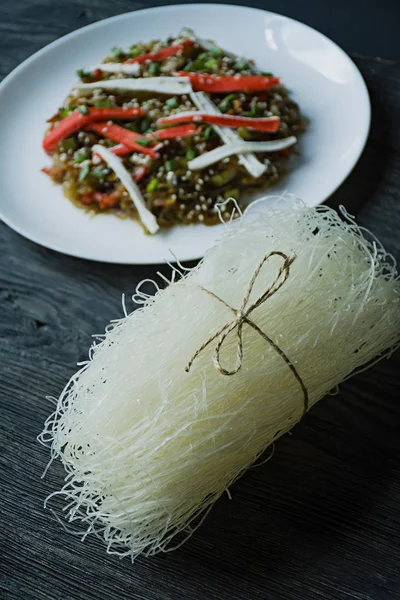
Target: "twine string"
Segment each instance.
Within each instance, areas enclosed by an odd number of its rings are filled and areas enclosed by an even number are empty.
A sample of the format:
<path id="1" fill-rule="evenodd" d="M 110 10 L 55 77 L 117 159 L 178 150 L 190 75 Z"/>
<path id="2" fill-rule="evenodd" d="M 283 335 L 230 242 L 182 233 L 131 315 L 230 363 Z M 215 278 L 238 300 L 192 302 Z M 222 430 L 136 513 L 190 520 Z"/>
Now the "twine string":
<path id="1" fill-rule="evenodd" d="M 211 344 L 214 340 L 218 339 L 212 358 L 214 366 L 222 375 L 231 376 L 237 373 L 242 366 L 244 353 L 243 342 L 243 327 L 245 323 L 254 329 L 279 355 L 284 361 L 300 385 L 303 395 L 303 415 L 308 411 L 309 403 L 308 391 L 297 369 L 281 348 L 263 331 L 250 318 L 251 313 L 270 298 L 284 285 L 290 274 L 290 267 L 296 258 L 295 254 L 290 256 L 280 251 L 273 251 L 263 257 L 257 266 L 251 278 L 239 308 L 235 309 L 213 292 L 201 286 L 196 286 L 221 303 L 233 313 L 234 318 L 225 324 L 197 349 L 185 367 L 185 371 L 189 372 L 193 363 L 203 350 Z M 250 297 L 255 283 L 264 265 L 272 256 L 278 256 L 282 258 L 283 262 L 272 285 L 256 300 L 249 304 Z M 235 366 L 229 370 L 221 365 L 221 350 L 228 336 L 236 330 L 237 339 L 237 349 Z"/>

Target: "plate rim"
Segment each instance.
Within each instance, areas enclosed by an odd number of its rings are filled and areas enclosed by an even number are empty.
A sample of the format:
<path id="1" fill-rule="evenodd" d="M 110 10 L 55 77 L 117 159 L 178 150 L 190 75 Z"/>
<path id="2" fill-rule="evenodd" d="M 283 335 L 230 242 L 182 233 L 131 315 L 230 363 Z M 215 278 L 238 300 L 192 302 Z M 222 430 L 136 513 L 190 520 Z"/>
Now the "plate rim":
<path id="1" fill-rule="evenodd" d="M 366 83 L 358 67 L 349 54 L 334 41 L 319 30 L 299 20 L 280 13 L 259 8 L 227 3 L 201 3 L 184 4 L 186 10 L 197 10 L 201 8 L 231 9 L 282 18 L 293 23 L 298 24 L 314 33 L 316 33 L 335 48 L 350 64 L 353 72 L 357 77 L 359 89 L 362 94 L 363 109 L 366 114 L 365 128 L 358 142 L 353 160 L 345 172 L 325 198 L 321 199 L 319 205 L 327 201 L 347 179 L 354 169 L 358 162 L 366 145 L 371 130 L 371 101 Z M 43 54 L 74 37 L 79 35 L 86 29 L 94 30 L 111 22 L 115 22 L 140 13 L 165 12 L 174 12 L 181 8 L 183 4 L 174 4 L 142 8 L 126 12 L 99 20 L 80 27 L 50 42 L 29 56 L 4 77 L 0 84 L 0 103 L 3 89 L 26 68 Z M 126 258 L 118 260 L 99 258 L 94 255 L 85 255 L 57 247 L 57 244 L 45 243 L 37 236 L 15 223 L 13 219 L 4 215 L 0 203 L 0 219 L 9 227 L 23 237 L 40 246 L 63 255 L 95 262 L 111 264 L 142 265 L 153 265 L 166 263 L 166 258 L 162 261 L 133 259 Z M 201 259 L 197 253 L 193 253 L 182 259 L 182 262 Z M 173 257 L 169 262 L 177 262 L 178 258 Z M 270 195 L 266 189 L 266 196 Z"/>

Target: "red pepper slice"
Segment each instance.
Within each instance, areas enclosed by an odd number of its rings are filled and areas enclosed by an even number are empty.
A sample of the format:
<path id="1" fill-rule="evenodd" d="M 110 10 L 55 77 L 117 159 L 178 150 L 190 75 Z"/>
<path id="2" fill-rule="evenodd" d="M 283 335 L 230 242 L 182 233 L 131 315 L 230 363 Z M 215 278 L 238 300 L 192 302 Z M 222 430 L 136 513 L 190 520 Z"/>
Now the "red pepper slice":
<path id="1" fill-rule="evenodd" d="M 98 122 L 89 124 L 87 127 L 113 141 L 123 145 L 131 151 L 140 152 L 150 156 L 155 159 L 158 157 L 157 153 L 151 148 L 142 146 L 135 141 L 138 139 L 143 139 L 143 136 L 118 125 L 114 124 L 108 124 L 108 122 Z"/>
<path id="2" fill-rule="evenodd" d="M 115 206 L 119 204 L 121 197 L 121 191 L 116 190 L 108 194 L 101 193 L 96 191 L 93 195 L 94 201 L 103 209 L 110 208 Z"/>
<path id="3" fill-rule="evenodd" d="M 230 76 L 208 75 L 192 72 L 177 72 L 176 75 L 180 77 L 189 77 L 194 91 L 202 91 L 210 93 L 223 93 L 239 91 L 260 91 L 268 89 L 280 83 L 280 79 L 276 77 L 266 77 L 259 75 L 238 75 Z"/>
<path id="4" fill-rule="evenodd" d="M 110 208 L 115 206 L 120 203 L 121 195 L 121 191 L 116 190 L 108 194 L 97 192 L 90 192 L 83 195 L 81 199 L 82 204 L 87 205 L 87 206 L 96 203 L 103 209 Z"/>
<path id="5" fill-rule="evenodd" d="M 196 127 L 192 124 L 187 124 L 176 127 L 172 127 L 155 131 L 155 132 L 145 137 L 154 138 L 155 135 L 157 139 L 167 139 L 195 135 L 201 132 L 201 128 Z"/>
<path id="6" fill-rule="evenodd" d="M 53 150 L 62 140 L 83 128 L 88 124 L 92 122 L 113 119 L 131 119 L 145 114 L 144 110 L 138 107 L 126 108 L 87 108 L 87 114 L 82 114 L 77 110 L 71 113 L 48 132 L 43 141 L 43 147 L 46 152 Z"/>
<path id="7" fill-rule="evenodd" d="M 123 156 L 132 152 L 132 150 L 126 146 L 122 144 L 118 144 L 110 149 L 110 151 L 114 154 L 118 156 Z"/>
<path id="8" fill-rule="evenodd" d="M 149 53 L 132 58 L 123 62 L 126 64 L 137 63 L 142 64 L 146 62 L 151 62 L 155 61 L 158 62 L 175 55 L 184 50 L 190 48 L 194 47 L 194 41 L 187 39 L 178 44 L 167 47 L 154 52 Z"/>
<path id="9" fill-rule="evenodd" d="M 157 124 L 160 125 L 164 125 L 189 122 L 198 123 L 196 124 L 203 123 L 234 128 L 241 127 L 246 127 L 265 132 L 275 132 L 279 129 L 280 118 L 278 117 L 255 118 L 231 115 L 216 115 L 199 112 L 195 112 L 192 114 L 178 114 L 158 119 Z"/>

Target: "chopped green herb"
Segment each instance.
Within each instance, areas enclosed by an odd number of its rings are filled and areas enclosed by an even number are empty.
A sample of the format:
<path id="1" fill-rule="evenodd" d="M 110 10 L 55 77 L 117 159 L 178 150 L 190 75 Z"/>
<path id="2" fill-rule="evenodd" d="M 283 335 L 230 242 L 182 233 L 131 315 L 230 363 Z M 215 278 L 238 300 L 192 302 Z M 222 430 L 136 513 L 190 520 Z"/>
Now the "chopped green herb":
<path id="1" fill-rule="evenodd" d="M 102 180 L 106 178 L 107 172 L 104 168 L 100 167 L 95 167 L 97 168 L 92 169 L 91 174 L 98 179 Z"/>
<path id="2" fill-rule="evenodd" d="M 77 148 L 77 144 L 76 140 L 72 137 L 68 137 L 70 138 L 66 138 L 60 143 L 60 147 L 61 147 L 63 151 L 75 150 Z"/>
<path id="3" fill-rule="evenodd" d="M 175 97 L 167 99 L 166 104 L 169 108 L 176 108 L 180 105 L 179 104 L 176 98 Z"/>
<path id="4" fill-rule="evenodd" d="M 83 69 L 78 69 L 76 72 L 77 76 L 81 79 L 87 79 L 92 80 L 93 78 L 92 74 L 89 72 L 87 72 Z"/>
<path id="5" fill-rule="evenodd" d="M 137 133 L 139 133 L 140 129 L 140 126 L 138 122 L 136 121 L 130 123 L 126 125 L 125 125 L 128 129 Z"/>
<path id="6" fill-rule="evenodd" d="M 89 114 L 88 113 L 88 109 L 86 105 L 81 105 L 76 109 L 83 115 Z"/>
<path id="7" fill-rule="evenodd" d="M 205 69 L 212 70 L 217 67 L 218 67 L 218 61 L 214 58 L 207 61 L 206 61 L 204 65 Z"/>
<path id="8" fill-rule="evenodd" d="M 208 126 L 204 129 L 203 134 L 204 138 L 207 142 L 210 138 L 212 138 L 214 134 L 214 130 L 212 126 Z"/>
<path id="9" fill-rule="evenodd" d="M 263 107 L 256 103 L 251 106 L 251 111 L 244 112 L 242 116 L 254 118 L 263 115 L 264 111 Z"/>
<path id="10" fill-rule="evenodd" d="M 77 150 L 74 155 L 74 164 L 79 164 L 86 160 L 90 158 L 90 152 L 84 148 L 80 148 L 82 149 Z"/>
<path id="11" fill-rule="evenodd" d="M 211 48 L 210 51 L 213 57 L 216 58 L 220 57 L 222 53 L 221 49 L 215 46 Z"/>
<path id="12" fill-rule="evenodd" d="M 197 56 L 196 61 L 198 60 L 203 61 L 201 60 L 206 60 L 210 57 L 209 56 L 208 52 L 202 52 Z"/>
<path id="13" fill-rule="evenodd" d="M 139 144 L 141 146 L 145 147 L 149 146 L 152 142 L 152 141 L 146 138 L 139 138 L 135 140 L 135 143 Z"/>
<path id="14" fill-rule="evenodd" d="M 234 63 L 233 68 L 237 71 L 242 71 L 248 68 L 248 63 L 242 59 L 239 59 Z"/>
<path id="15" fill-rule="evenodd" d="M 138 46 L 136 45 L 132 45 L 129 49 L 129 51 L 130 55 L 134 58 L 138 56 L 140 53 L 141 52 Z"/>
<path id="16" fill-rule="evenodd" d="M 248 128 L 244 127 L 240 127 L 237 129 L 237 133 L 242 139 L 247 140 L 251 140 L 252 138 L 251 132 L 250 132 Z"/>
<path id="17" fill-rule="evenodd" d="M 265 71 L 261 72 L 261 75 L 265 77 L 271 77 L 274 75 L 270 72 L 263 72 Z"/>
<path id="18" fill-rule="evenodd" d="M 159 184 L 159 180 L 157 178 L 153 178 L 147 185 L 146 190 L 147 192 L 151 193 L 157 189 Z"/>
<path id="19" fill-rule="evenodd" d="M 189 62 L 183 69 L 183 71 L 188 72 L 193 71 L 194 69 L 194 64 L 193 62 Z"/>
<path id="20" fill-rule="evenodd" d="M 90 171 L 90 169 L 89 165 L 84 165 L 81 170 L 79 176 L 79 181 L 82 182 L 88 175 Z"/>
<path id="21" fill-rule="evenodd" d="M 193 160 L 196 156 L 196 152 L 194 148 L 188 148 L 187 152 L 186 153 L 186 160 L 188 161 Z"/>
<path id="22" fill-rule="evenodd" d="M 63 119 L 67 117 L 68 115 L 72 113 L 74 109 L 70 108 L 63 108 L 61 113 L 60 115 L 61 119 Z"/>
<path id="23" fill-rule="evenodd" d="M 176 160 L 172 159 L 165 162 L 165 168 L 167 172 L 176 170 L 179 166 L 179 162 Z"/>
<path id="24" fill-rule="evenodd" d="M 226 200 L 230 198 L 234 198 L 235 200 L 239 200 L 240 194 L 240 193 L 239 189 L 235 188 L 234 188 L 226 190 L 223 194 L 224 198 L 224 200 Z"/>
<path id="25" fill-rule="evenodd" d="M 156 76 L 160 74 L 161 68 L 159 63 L 157 62 L 151 62 L 149 66 L 149 73 L 154 76 Z"/>
<path id="26" fill-rule="evenodd" d="M 112 55 L 116 58 L 121 58 L 125 54 L 122 48 L 116 46 L 111 49 L 111 51 Z"/>
<path id="27" fill-rule="evenodd" d="M 108 98 L 100 100 L 96 102 L 95 101 L 95 106 L 98 107 L 113 107 L 114 105 L 114 103 Z"/>
<path id="28" fill-rule="evenodd" d="M 224 97 L 222 101 L 220 103 L 219 107 L 222 112 L 226 112 L 230 109 L 233 102 L 236 98 L 236 94 L 232 93 Z"/>
<path id="29" fill-rule="evenodd" d="M 210 178 L 210 182 L 216 187 L 223 187 L 233 179 L 234 179 L 237 174 L 237 169 L 232 164 L 225 169 L 217 173 Z"/>
<path id="30" fill-rule="evenodd" d="M 147 131 L 150 125 L 149 121 L 147 119 L 143 119 L 140 124 L 140 131 L 141 133 L 145 133 L 145 131 Z"/>

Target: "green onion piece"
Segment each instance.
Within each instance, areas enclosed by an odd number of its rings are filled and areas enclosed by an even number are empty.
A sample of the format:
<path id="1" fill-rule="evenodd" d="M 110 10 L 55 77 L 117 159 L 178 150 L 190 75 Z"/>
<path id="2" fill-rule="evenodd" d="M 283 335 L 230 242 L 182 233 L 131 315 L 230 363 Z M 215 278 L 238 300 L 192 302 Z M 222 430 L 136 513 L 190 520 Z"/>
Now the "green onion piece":
<path id="1" fill-rule="evenodd" d="M 188 148 L 187 152 L 186 153 L 186 160 L 188 161 L 193 160 L 196 156 L 197 155 L 195 149 L 193 148 Z"/>
<path id="2" fill-rule="evenodd" d="M 270 72 L 263 72 L 265 71 L 261 72 L 261 75 L 265 77 L 271 77 L 274 75 Z"/>
<path id="3" fill-rule="evenodd" d="M 71 137 L 67 138 L 65 138 L 60 144 L 62 150 L 67 151 L 72 150 L 76 150 L 77 146 L 77 143 L 75 139 Z"/>
<path id="4" fill-rule="evenodd" d="M 97 168 L 92 169 L 91 174 L 98 179 L 101 180 L 105 179 L 107 173 L 106 172 L 104 168 L 100 167 L 95 167 Z"/>
<path id="5" fill-rule="evenodd" d="M 81 79 L 87 79 L 91 81 L 93 78 L 92 73 L 84 71 L 83 69 L 78 69 L 76 72 L 77 76 Z"/>
<path id="6" fill-rule="evenodd" d="M 113 107 L 114 105 L 114 104 L 110 99 L 106 98 L 98 101 L 94 104 L 97 107 Z"/>
<path id="7" fill-rule="evenodd" d="M 149 73 L 152 75 L 156 76 L 160 74 L 161 68 L 159 63 L 157 62 L 151 62 L 149 66 Z"/>
<path id="8" fill-rule="evenodd" d="M 147 192 L 151 193 L 157 189 L 159 184 L 159 180 L 157 178 L 153 178 L 147 185 L 146 190 Z"/>
<path id="9" fill-rule="evenodd" d="M 230 109 L 233 102 L 236 98 L 236 94 L 232 93 L 224 97 L 222 101 L 220 103 L 219 107 L 222 112 L 226 112 Z"/>
<path id="10" fill-rule="evenodd" d="M 203 134 L 204 138 L 207 142 L 214 134 L 214 130 L 212 126 L 208 126 L 204 129 Z"/>
<path id="11" fill-rule="evenodd" d="M 193 62 L 189 62 L 183 69 L 183 71 L 187 72 L 191 72 L 190 71 L 194 70 L 194 64 Z"/>
<path id="12" fill-rule="evenodd" d="M 89 114 L 88 113 L 88 107 L 87 109 L 86 105 L 81 105 L 76 109 L 83 115 Z"/>
<path id="13" fill-rule="evenodd" d="M 252 138 L 251 132 L 250 132 L 248 128 L 244 127 L 240 127 L 237 129 L 237 133 L 242 139 L 247 140 L 251 140 Z"/>
<path id="14" fill-rule="evenodd" d="M 176 170 L 180 166 L 178 161 L 174 159 L 172 159 L 165 162 L 165 168 L 167 172 Z"/>
<path id="15" fill-rule="evenodd" d="M 112 55 L 116 58 L 121 58 L 124 54 L 124 52 L 122 48 L 115 46 L 111 49 L 111 51 Z"/>
<path id="16" fill-rule="evenodd" d="M 199 60 L 201 61 L 206 60 L 210 57 L 209 56 L 208 52 L 202 52 L 197 56 L 196 61 Z"/>
<path id="17" fill-rule="evenodd" d="M 140 132 L 143 133 L 149 129 L 150 124 L 148 120 L 147 119 L 143 119 L 140 124 Z"/>
<path id="18" fill-rule="evenodd" d="M 132 45 L 131 47 L 130 45 L 129 51 L 130 55 L 134 58 L 138 56 L 140 53 L 141 52 L 138 46 L 136 45 Z"/>
<path id="19" fill-rule="evenodd" d="M 151 145 L 152 141 L 146 138 L 139 138 L 135 140 L 135 143 L 139 144 L 141 146 L 146 147 L 150 145 Z"/>
<path id="20" fill-rule="evenodd" d="M 239 189 L 235 188 L 234 188 L 226 190 L 223 194 L 224 200 L 226 200 L 231 197 L 235 199 L 235 200 L 239 200 L 240 194 L 240 193 Z"/>
<path id="21" fill-rule="evenodd" d="M 60 115 L 61 119 L 63 119 L 67 117 L 68 115 L 72 113 L 74 109 L 68 108 L 63 108 L 61 113 Z"/>
<path id="22" fill-rule="evenodd" d="M 210 178 L 210 182 L 216 187 L 223 187 L 233 179 L 234 179 L 237 173 L 237 168 L 232 165 L 224 170 L 217 173 Z"/>
<path id="23" fill-rule="evenodd" d="M 166 105 L 170 108 L 176 108 L 180 105 L 179 104 L 176 98 L 174 97 L 166 100 Z"/>
<path id="24" fill-rule="evenodd" d="M 132 122 L 126 125 L 125 125 L 128 129 L 137 133 L 138 133 L 140 129 L 139 125 L 137 121 L 133 122 Z"/>
<path id="25" fill-rule="evenodd" d="M 74 155 L 74 164 L 79 164 L 86 160 L 90 158 L 90 152 L 84 148 L 80 148 L 82 149 L 77 150 Z"/>
<path id="26" fill-rule="evenodd" d="M 218 61 L 214 58 L 205 62 L 204 67 L 207 69 L 212 70 L 217 67 L 218 67 Z"/>
<path id="27" fill-rule="evenodd" d="M 86 165 L 82 167 L 82 168 L 79 175 L 79 181 L 82 182 L 88 175 L 90 171 L 90 169 L 89 165 Z"/>
<path id="28" fill-rule="evenodd" d="M 219 48 L 215 46 L 210 49 L 210 51 L 213 57 L 216 58 L 220 57 L 222 53 L 222 50 Z"/>
<path id="29" fill-rule="evenodd" d="M 238 59 L 233 66 L 233 68 L 237 71 L 241 71 L 245 70 L 248 66 L 247 62 L 246 62 L 242 59 Z"/>

